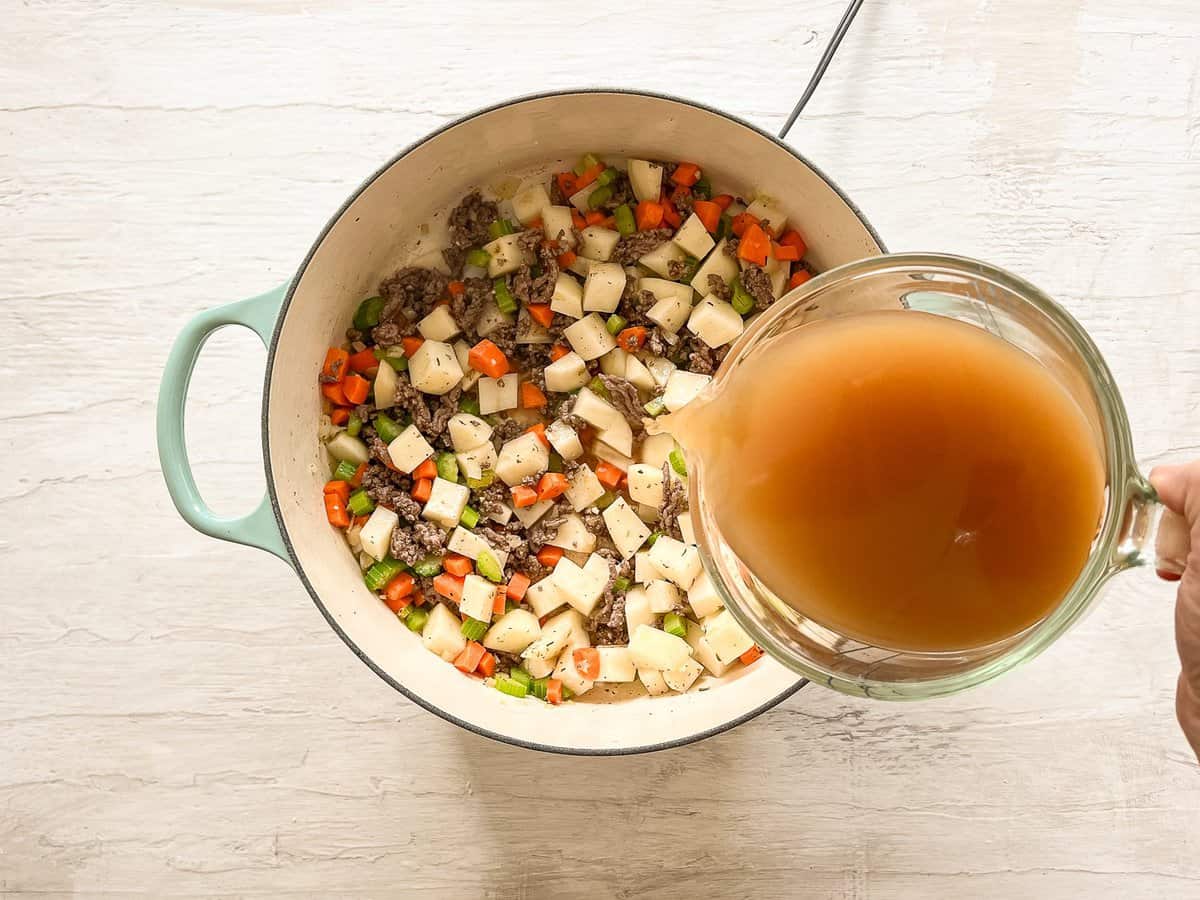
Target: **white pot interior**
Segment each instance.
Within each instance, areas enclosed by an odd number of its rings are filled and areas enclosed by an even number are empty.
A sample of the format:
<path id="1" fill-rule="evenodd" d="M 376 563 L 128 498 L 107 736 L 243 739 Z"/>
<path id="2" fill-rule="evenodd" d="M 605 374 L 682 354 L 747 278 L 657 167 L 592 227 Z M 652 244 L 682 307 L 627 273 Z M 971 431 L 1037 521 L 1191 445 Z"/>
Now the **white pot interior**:
<path id="1" fill-rule="evenodd" d="M 811 260 L 822 270 L 882 251 L 853 208 L 818 174 L 781 145 L 723 115 L 674 100 L 637 94 L 585 92 L 526 99 L 471 117 L 431 137 L 388 166 L 342 212 L 323 237 L 300 276 L 278 334 L 269 374 L 267 426 L 269 473 L 282 521 L 304 579 L 346 638 L 375 667 L 425 705 L 472 728 L 509 741 L 577 752 L 625 752 L 687 741 L 746 719 L 793 689 L 797 677 L 768 658 L 719 680 L 704 680 L 688 694 L 652 698 L 596 688 L 579 701 L 559 707 L 508 697 L 459 672 L 429 652 L 363 585 L 359 566 L 339 533 L 327 526 L 320 495 L 330 469 L 316 438 L 320 409 L 317 375 L 327 347 L 340 342 L 358 301 L 374 293 L 383 277 L 442 246 L 446 214 L 470 188 L 493 186 L 505 177 L 563 170 L 583 153 L 695 160 L 717 187 L 751 194 L 759 188 L 775 196 L 808 240 Z"/>

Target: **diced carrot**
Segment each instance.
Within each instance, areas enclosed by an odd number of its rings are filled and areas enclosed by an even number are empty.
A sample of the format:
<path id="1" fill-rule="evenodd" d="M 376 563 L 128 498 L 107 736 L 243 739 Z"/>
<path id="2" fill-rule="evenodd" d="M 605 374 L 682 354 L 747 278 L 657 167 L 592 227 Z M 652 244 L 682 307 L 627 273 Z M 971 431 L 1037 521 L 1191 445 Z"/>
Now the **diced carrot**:
<path id="1" fill-rule="evenodd" d="M 325 383 L 320 386 L 322 394 L 333 404 L 341 406 L 346 406 L 351 405 L 344 394 L 341 383 Z"/>
<path id="2" fill-rule="evenodd" d="M 422 462 L 411 474 L 414 479 L 433 479 L 437 477 L 437 466 L 432 457 Z"/>
<path id="3" fill-rule="evenodd" d="M 700 167 L 696 164 L 688 162 L 680 162 L 674 171 L 671 176 L 671 181 L 679 185 L 689 186 L 693 185 L 699 180 L 701 173 Z"/>
<path id="4" fill-rule="evenodd" d="M 677 229 L 682 223 L 682 218 L 675 207 L 671 202 L 663 202 L 663 217 L 667 225 Z"/>
<path id="5" fill-rule="evenodd" d="M 548 328 L 552 325 L 554 313 L 549 304 L 534 304 L 527 307 L 528 312 L 533 319 L 544 327 Z"/>
<path id="6" fill-rule="evenodd" d="M 593 647 L 584 647 L 573 650 L 572 660 L 577 671 L 587 680 L 594 681 L 600 676 L 600 657 L 597 649 Z"/>
<path id="7" fill-rule="evenodd" d="M 645 200 L 638 203 L 635 212 L 635 220 L 638 231 L 650 230 L 659 227 L 663 221 L 664 211 L 662 204 L 655 201 Z"/>
<path id="8" fill-rule="evenodd" d="M 799 249 L 793 246 L 772 242 L 771 248 L 772 256 L 777 259 L 783 261 L 798 261 L 801 256 Z"/>
<path id="9" fill-rule="evenodd" d="M 602 224 L 606 217 L 604 213 L 597 210 L 589 210 L 584 216 L 586 224 L 589 226 Z"/>
<path id="10" fill-rule="evenodd" d="M 691 195 L 691 189 L 685 186 L 678 186 L 674 188 L 669 196 L 671 203 L 677 206 Z"/>
<path id="11" fill-rule="evenodd" d="M 801 269 L 791 275 L 787 288 L 792 289 L 798 287 L 811 279 L 812 275 L 805 269 Z"/>
<path id="12" fill-rule="evenodd" d="M 350 483 L 352 487 L 356 488 L 361 487 L 362 479 L 367 469 L 367 464 L 362 462 L 358 467 Z"/>
<path id="13" fill-rule="evenodd" d="M 526 224 L 526 228 L 531 229 L 544 230 L 544 223 L 542 217 L 539 216 L 534 218 Z"/>
<path id="14" fill-rule="evenodd" d="M 351 370 L 356 372 L 367 373 L 378 368 L 379 362 L 372 348 L 366 348 L 352 355 L 348 359 L 348 365 Z"/>
<path id="15" fill-rule="evenodd" d="M 596 438 L 597 434 L 596 429 L 589 424 L 585 424 L 577 429 L 577 433 L 580 440 L 585 446 L 591 445 Z"/>
<path id="16" fill-rule="evenodd" d="M 419 591 L 414 591 L 411 597 L 413 606 L 424 606 L 425 600 L 423 593 Z"/>
<path id="17" fill-rule="evenodd" d="M 732 204 L 734 200 L 734 196 L 727 194 L 720 194 L 712 198 L 712 202 L 716 203 L 724 213 Z"/>
<path id="18" fill-rule="evenodd" d="M 433 479 L 422 478 L 415 481 L 411 490 L 411 497 L 421 503 L 426 503 L 429 499 L 431 495 Z"/>
<path id="19" fill-rule="evenodd" d="M 556 258 L 560 267 L 565 269 L 570 267 L 577 261 L 577 255 L 574 250 L 568 249 Z"/>
<path id="20" fill-rule="evenodd" d="M 539 422 L 534 425 L 527 429 L 526 429 L 524 433 L 528 433 L 535 434 L 544 446 L 548 448 L 550 447 L 550 443 L 546 435 L 546 428 L 544 423 Z"/>
<path id="21" fill-rule="evenodd" d="M 456 297 L 464 294 L 466 289 L 464 282 L 455 280 L 448 283 L 447 290 L 451 295 Z"/>
<path id="22" fill-rule="evenodd" d="M 323 494 L 334 494 L 340 498 L 343 504 L 347 503 L 350 495 L 350 487 L 347 481 L 340 480 L 331 480 L 324 485 Z"/>
<path id="23" fill-rule="evenodd" d="M 465 578 L 442 572 L 433 578 L 433 589 L 440 595 L 456 603 L 461 601 Z"/>
<path id="24" fill-rule="evenodd" d="M 497 345 L 488 339 L 483 339 L 469 350 L 468 359 L 470 367 L 492 378 L 499 378 L 506 374 L 510 371 L 509 362 L 507 358 Z"/>
<path id="25" fill-rule="evenodd" d="M 463 672 L 469 674 L 474 672 L 487 651 L 482 645 L 475 641 L 469 641 L 454 661 L 454 666 Z"/>
<path id="26" fill-rule="evenodd" d="M 411 358 L 421 346 L 424 342 L 423 338 L 418 336 L 402 337 L 401 342 L 405 356 Z"/>
<path id="27" fill-rule="evenodd" d="M 795 247 L 799 252 L 801 258 L 807 252 L 807 245 L 803 237 L 794 229 L 787 229 L 779 239 L 779 243 L 786 246 Z"/>
<path id="28" fill-rule="evenodd" d="M 502 585 L 496 588 L 493 599 L 492 613 L 495 618 L 504 614 L 506 606 L 506 596 L 505 587 Z"/>
<path id="29" fill-rule="evenodd" d="M 456 553 L 447 553 L 442 562 L 443 570 L 455 576 L 464 577 L 469 574 L 474 570 L 474 563 L 470 558 Z"/>
<path id="30" fill-rule="evenodd" d="M 596 465 L 595 473 L 598 480 L 609 490 L 617 490 L 621 480 L 625 473 L 618 467 L 606 461 L 601 461 Z"/>
<path id="31" fill-rule="evenodd" d="M 604 218 L 603 220 L 598 223 L 601 227 L 612 230 L 616 230 L 616 221 L 614 216 L 610 215 Z"/>
<path id="32" fill-rule="evenodd" d="M 548 401 L 546 396 L 543 391 L 531 382 L 523 382 L 520 386 L 520 407 L 526 409 L 539 409 L 544 407 Z"/>
<path id="33" fill-rule="evenodd" d="M 546 544 L 537 552 L 536 557 L 539 563 L 547 568 L 553 568 L 564 555 L 564 549 Z"/>
<path id="34" fill-rule="evenodd" d="M 537 500 L 542 501 L 555 499 L 565 493 L 569 486 L 569 481 L 563 473 L 546 472 L 539 481 L 537 488 Z"/>
<path id="35" fill-rule="evenodd" d="M 741 238 L 738 249 L 738 258 L 761 266 L 766 264 L 770 245 L 770 240 L 759 224 L 753 223 L 746 228 Z"/>
<path id="36" fill-rule="evenodd" d="M 744 212 L 732 217 L 731 226 L 734 235 L 740 238 L 748 227 L 753 224 L 758 224 L 758 219 L 749 213 Z"/>
<path id="37" fill-rule="evenodd" d="M 511 490 L 513 505 L 517 508 L 526 508 L 535 504 L 538 500 L 537 492 L 531 487 L 524 485 L 516 485 Z"/>
<path id="38" fill-rule="evenodd" d="M 754 646 L 742 654 L 739 658 L 742 663 L 746 665 L 749 665 L 764 655 L 764 651 L 759 646 Z"/>
<path id="39" fill-rule="evenodd" d="M 495 656 L 490 652 L 485 652 L 478 664 L 476 671 L 485 677 L 490 677 L 494 675 L 497 661 Z"/>
<path id="40" fill-rule="evenodd" d="M 334 378 L 338 384 L 345 377 L 349 355 L 348 351 L 337 347 L 329 347 L 320 373 L 324 376 Z"/>
<path id="41" fill-rule="evenodd" d="M 553 705 L 557 705 L 563 703 L 563 682 L 559 679 L 549 678 L 546 685 L 547 691 L 547 702 Z"/>
<path id="42" fill-rule="evenodd" d="M 575 228 L 580 230 L 587 227 L 587 223 L 583 215 L 572 208 L 571 214 L 572 222 Z"/>
<path id="43" fill-rule="evenodd" d="M 507 598 L 519 603 L 524 597 L 527 590 L 531 583 L 530 578 L 523 573 L 517 572 L 510 578 L 505 591 Z"/>
<path id="44" fill-rule="evenodd" d="M 555 362 L 571 352 L 570 348 L 561 344 L 555 344 L 551 349 L 549 354 L 552 362 Z"/>
<path id="45" fill-rule="evenodd" d="M 564 172 L 555 174 L 554 178 L 564 198 L 568 198 L 577 191 L 576 182 L 576 177 L 573 172 Z"/>
<path id="46" fill-rule="evenodd" d="M 360 528 L 371 518 L 367 515 L 363 515 L 354 518 L 352 523 L 354 527 L 358 527 Z"/>
<path id="47" fill-rule="evenodd" d="M 594 182 L 606 167 L 603 163 L 598 163 L 588 168 L 575 179 L 575 193 Z"/>
<path id="48" fill-rule="evenodd" d="M 714 201 L 695 200 L 693 204 L 693 210 L 708 232 L 715 233 L 719 225 L 722 210 Z"/>
<path id="49" fill-rule="evenodd" d="M 621 331 L 617 337 L 617 343 L 619 347 L 629 353 L 634 353 L 641 349 L 647 340 L 648 330 L 643 326 L 632 326 Z"/>
<path id="50" fill-rule="evenodd" d="M 389 608 L 394 612 L 407 606 L 411 603 L 411 596 L 415 588 L 415 580 L 410 573 L 404 572 L 389 581 L 384 590 L 384 598 Z"/>
<path id="51" fill-rule="evenodd" d="M 336 493 L 330 492 L 324 494 L 324 503 L 328 520 L 333 526 L 340 528 L 347 528 L 350 524 L 350 517 L 342 498 Z"/>
<path id="52" fill-rule="evenodd" d="M 351 410 L 347 407 L 337 407 L 331 411 L 330 418 L 333 425 L 339 426 L 344 425 L 348 422 Z"/>
<path id="53" fill-rule="evenodd" d="M 342 384 L 343 393 L 351 404 L 357 405 L 365 402 L 369 394 L 371 382 L 357 374 L 350 374 L 344 380 Z"/>

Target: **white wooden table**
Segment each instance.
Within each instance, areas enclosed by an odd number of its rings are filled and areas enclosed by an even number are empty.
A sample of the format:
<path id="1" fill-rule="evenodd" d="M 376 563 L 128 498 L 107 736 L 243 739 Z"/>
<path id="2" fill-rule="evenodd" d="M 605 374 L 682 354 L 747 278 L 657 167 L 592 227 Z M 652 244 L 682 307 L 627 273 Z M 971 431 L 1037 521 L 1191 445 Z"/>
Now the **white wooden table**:
<path id="1" fill-rule="evenodd" d="M 931 705 L 871 705 L 810 688 L 759 720 L 697 746 L 635 759 L 568 759 L 521 752 L 462 732 L 405 702 L 346 651 L 281 562 L 193 534 L 174 513 L 159 476 L 152 432 L 157 382 L 169 343 L 187 317 L 204 307 L 257 293 L 286 279 L 341 198 L 395 150 L 458 114 L 520 92 L 599 83 L 681 92 L 777 128 L 841 13 L 841 0 L 793 4 L 643 3 L 627 14 L 571 3 L 548 15 L 538 3 L 116 2 L 8 3 L 0 36 L 0 435 L 5 471 L 0 486 L 0 896 L 137 895 L 170 896 L 682 897 L 1009 898 L 1194 898 L 1200 895 L 1200 774 L 1173 721 L 1171 591 L 1144 572 L 1118 578 L 1092 616 L 1046 656 L 990 687 Z M 1144 456 L 1200 443 L 1200 9 L 1193 0 L 1008 0 L 870 0 L 792 139 L 858 200 L 893 249 L 936 249 L 982 256 L 1024 274 L 1062 300 L 1090 329 L 1113 365 Z M 220 510 L 245 510 L 262 492 L 256 421 L 264 353 L 246 333 L 216 338 L 193 384 L 189 436 L 202 488 Z"/>

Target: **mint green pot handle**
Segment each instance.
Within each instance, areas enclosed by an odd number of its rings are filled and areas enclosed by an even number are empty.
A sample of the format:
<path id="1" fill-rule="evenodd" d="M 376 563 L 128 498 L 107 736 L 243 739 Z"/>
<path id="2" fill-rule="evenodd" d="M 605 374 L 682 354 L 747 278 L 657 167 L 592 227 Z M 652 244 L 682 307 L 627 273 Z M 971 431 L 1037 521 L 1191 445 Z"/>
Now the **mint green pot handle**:
<path id="1" fill-rule="evenodd" d="M 161 467 L 171 499 L 184 520 L 195 529 L 209 536 L 265 550 L 293 565 L 277 524 L 269 498 L 265 495 L 254 511 L 243 517 L 227 518 L 216 516 L 201 498 L 192 473 L 186 447 L 184 423 L 185 403 L 191 375 L 204 343 L 217 330 L 228 325 L 239 325 L 254 331 L 268 346 L 288 287 L 286 284 L 262 295 L 202 312 L 189 321 L 177 338 L 168 357 L 160 389 L 157 408 L 157 441 Z"/>

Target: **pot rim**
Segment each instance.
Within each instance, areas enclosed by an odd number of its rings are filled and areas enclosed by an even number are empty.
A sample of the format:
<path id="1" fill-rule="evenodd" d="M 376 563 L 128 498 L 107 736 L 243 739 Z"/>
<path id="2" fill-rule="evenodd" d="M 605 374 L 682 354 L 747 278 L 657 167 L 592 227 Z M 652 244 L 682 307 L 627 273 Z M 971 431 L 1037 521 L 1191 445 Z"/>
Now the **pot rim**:
<path id="1" fill-rule="evenodd" d="M 484 115 L 518 104 L 549 98 L 597 94 L 619 94 L 651 98 L 692 107 L 721 117 L 778 146 L 806 166 L 832 189 L 856 217 L 883 253 L 888 252 L 882 240 L 860 209 L 823 171 L 795 149 L 765 130 L 739 117 L 703 103 L 664 93 L 624 88 L 591 87 L 562 89 L 520 95 L 464 114 L 427 133 L 401 150 L 366 178 L 328 219 L 293 276 L 280 306 L 268 346 L 262 393 L 261 434 L 264 469 L 267 492 L 281 538 L 298 576 L 316 606 L 331 628 L 354 654 L 388 685 L 419 706 L 448 722 L 480 736 L 505 744 L 537 751 L 565 755 L 600 757 L 634 755 L 684 746 L 727 731 L 756 717 L 782 702 L 808 684 L 808 679 L 801 677 L 790 687 L 746 713 L 705 730 L 672 740 L 650 744 L 613 748 L 585 748 L 555 745 L 502 735 L 446 712 L 395 679 L 366 654 L 337 623 L 314 588 L 294 548 L 282 515 L 271 464 L 271 448 L 268 424 L 270 388 L 280 334 L 296 289 L 316 253 L 347 209 L 392 166 L 432 139 L 459 125 Z"/>

